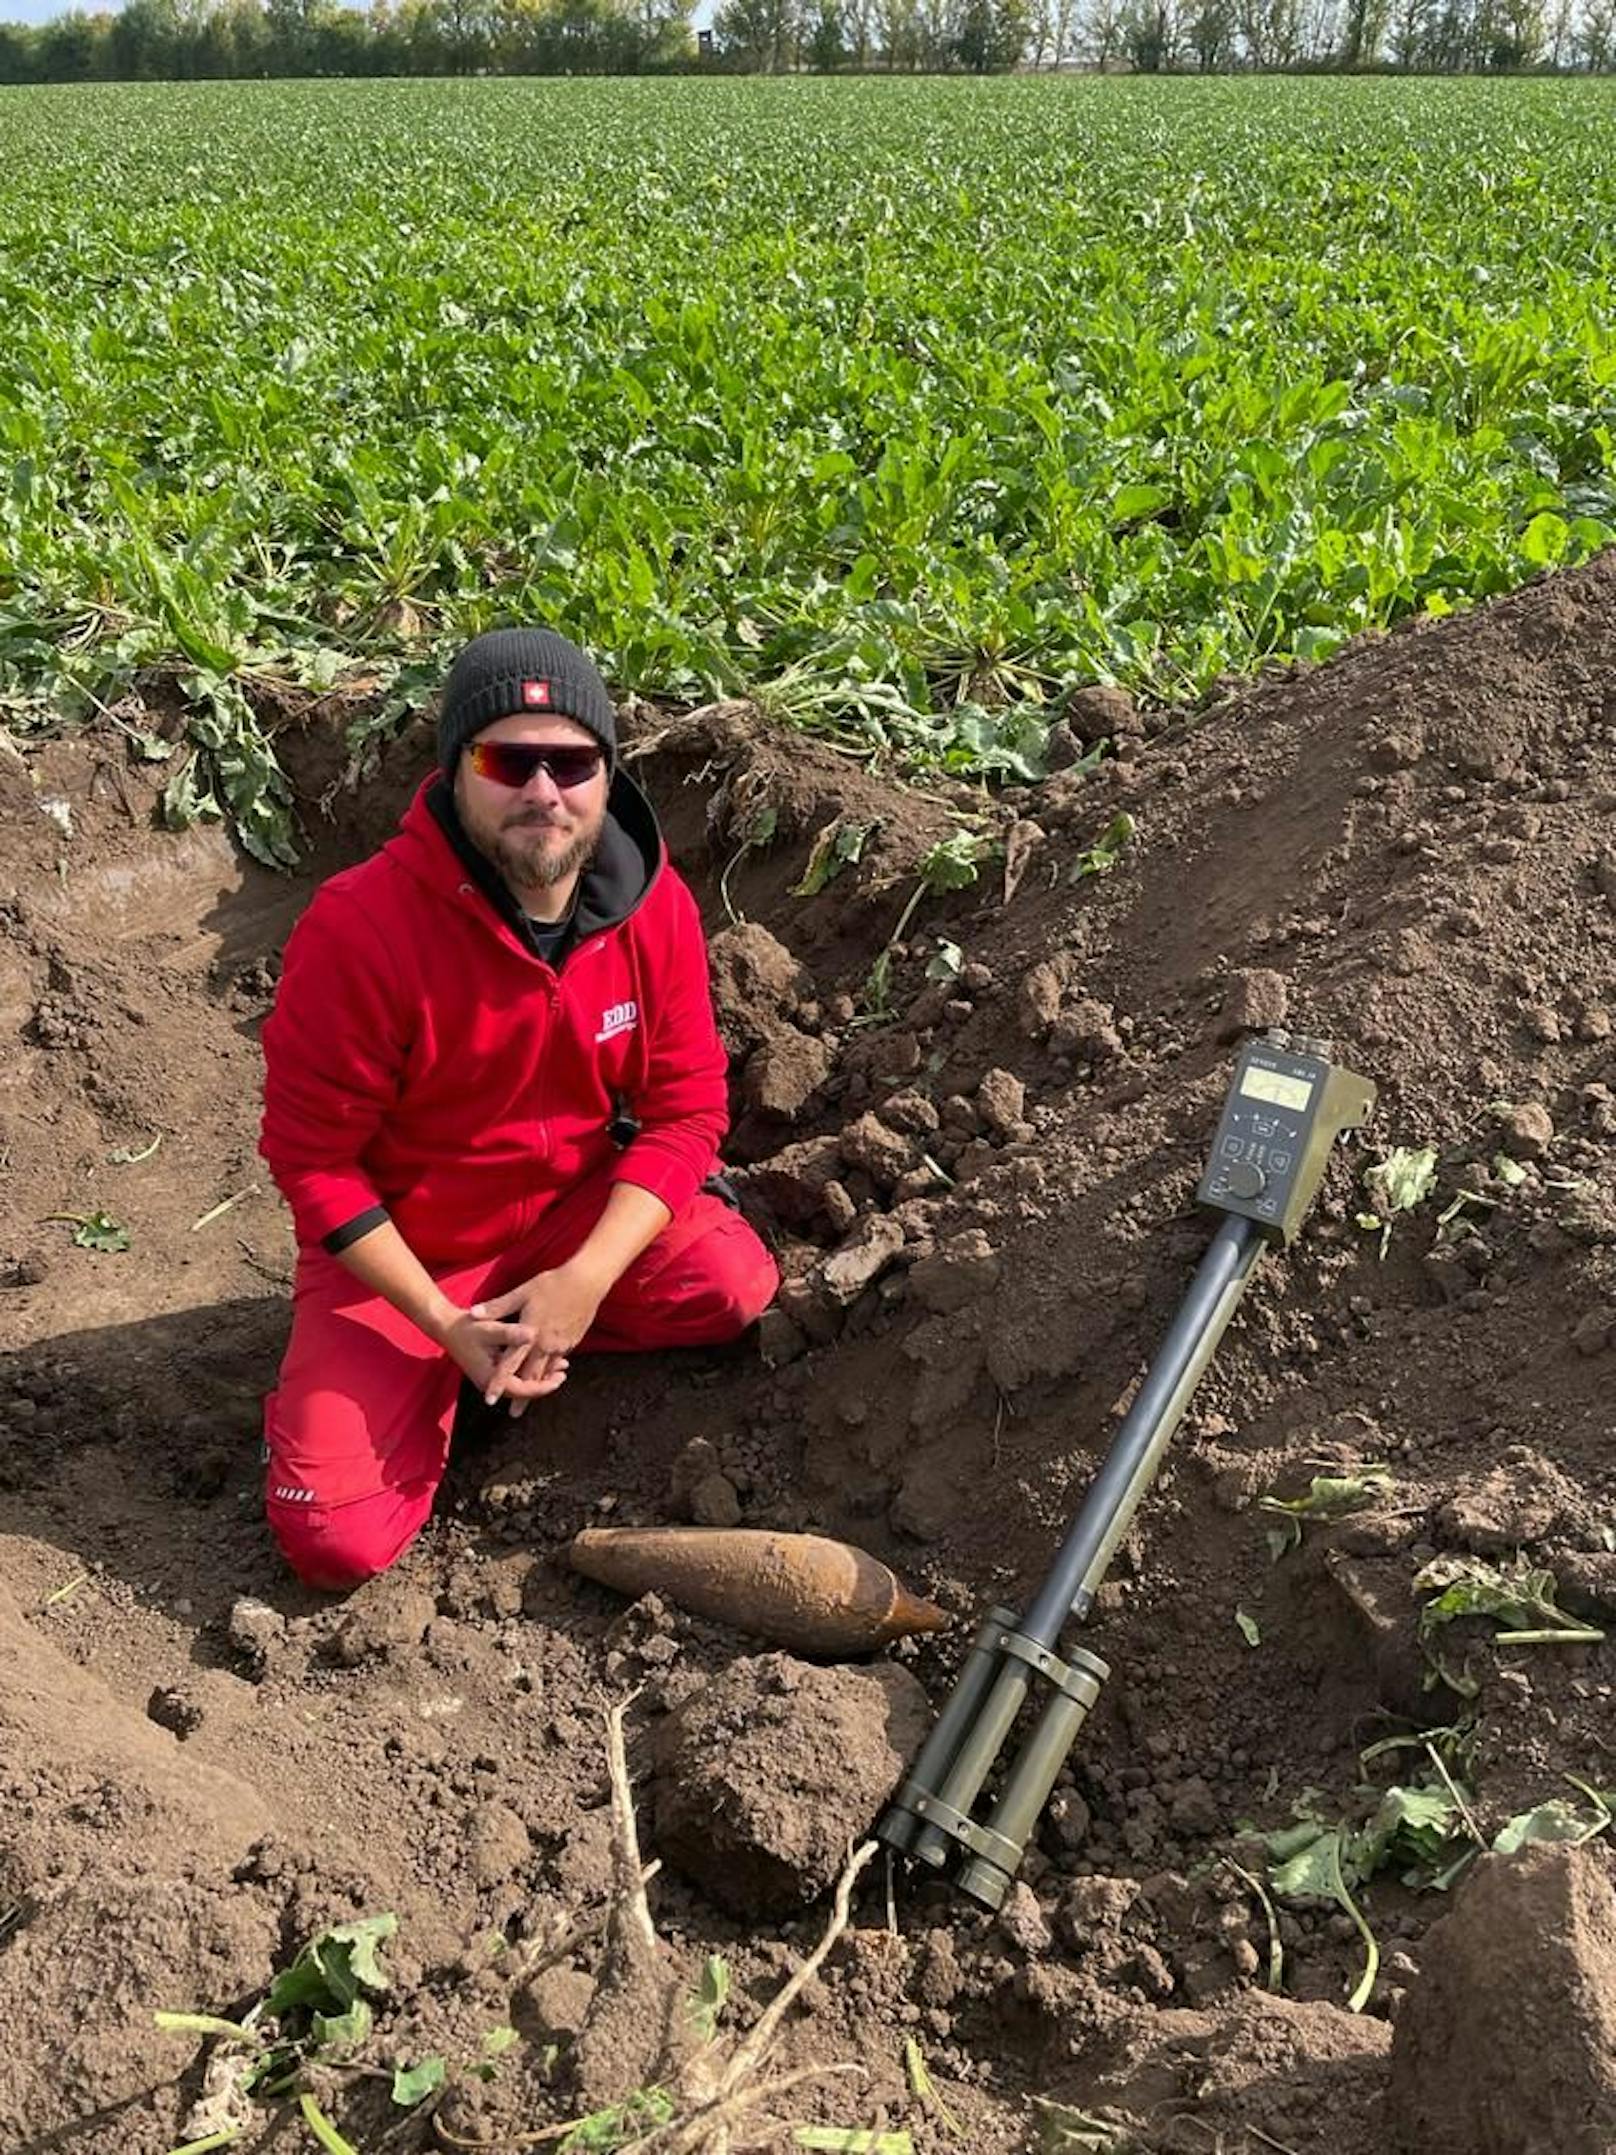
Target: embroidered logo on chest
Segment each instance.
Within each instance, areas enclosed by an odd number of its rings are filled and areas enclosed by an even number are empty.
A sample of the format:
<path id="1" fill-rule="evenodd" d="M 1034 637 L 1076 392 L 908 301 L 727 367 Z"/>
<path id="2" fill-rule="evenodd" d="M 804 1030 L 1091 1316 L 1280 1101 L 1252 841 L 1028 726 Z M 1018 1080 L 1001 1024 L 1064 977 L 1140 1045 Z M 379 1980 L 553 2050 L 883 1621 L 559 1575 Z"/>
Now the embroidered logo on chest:
<path id="1" fill-rule="evenodd" d="M 604 1043 L 637 1027 L 639 1015 L 637 1001 L 627 1000 L 610 1006 L 602 1012 L 600 1027 L 595 1036 L 596 1044 Z"/>

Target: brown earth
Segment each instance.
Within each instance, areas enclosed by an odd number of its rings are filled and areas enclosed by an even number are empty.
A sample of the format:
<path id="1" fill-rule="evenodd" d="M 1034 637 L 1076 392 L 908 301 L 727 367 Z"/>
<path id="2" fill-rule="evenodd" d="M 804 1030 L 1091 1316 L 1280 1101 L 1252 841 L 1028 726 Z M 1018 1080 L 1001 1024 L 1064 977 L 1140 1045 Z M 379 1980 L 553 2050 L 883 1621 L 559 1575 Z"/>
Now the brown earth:
<path id="1" fill-rule="evenodd" d="M 909 2129 L 919 2150 L 1037 2145 L 1040 2097 L 1106 2122 L 1112 2146 L 1349 2155 L 1436 2145 L 1389 2063 L 1392 2024 L 1414 2011 L 1422 2057 L 1485 2015 L 1494 2089 L 1542 2064 L 1538 2022 L 1493 2009 L 1478 1951 L 1431 1925 L 1523 1866 L 1490 1858 L 1453 1897 L 1377 1880 L 1363 1896 L 1383 1960 L 1365 2015 L 1344 2011 L 1361 1956 L 1351 1919 L 1325 1905 L 1280 1909 L 1286 1997 L 1270 1994 L 1265 1913 L 1224 1856 L 1242 1828 L 1282 1826 L 1306 1789 L 1333 1816 L 1409 1764 L 1357 1757 L 1378 1736 L 1457 1717 L 1478 1830 L 1606 1772 L 1613 1663 L 1608 1643 L 1507 1648 L 1478 1620 L 1443 1634 L 1444 1667 L 1473 1697 L 1428 1685 L 1412 1575 L 1438 1553 L 1529 1554 L 1582 1616 L 1616 1609 L 1616 559 L 1477 612 L 1359 644 L 1323 670 L 1276 675 L 1191 724 L 1088 691 L 1069 713 L 1074 741 L 1110 736 L 1117 755 L 994 799 L 950 781 L 908 792 L 818 743 L 770 739 L 743 705 L 637 729 L 640 766 L 706 908 L 736 1085 L 742 1193 L 789 1275 L 761 1338 L 728 1353 L 582 1368 L 554 1402 L 457 1461 L 438 1519 L 393 1575 L 338 1603 L 296 1589 L 272 1559 L 258 1513 L 257 1416 L 286 1328 L 289 1228 L 255 1155 L 257 1045 L 283 939 L 316 878 L 384 836 L 425 758 L 417 733 L 345 791 L 337 724 L 317 712 L 279 743 L 309 821 L 311 871 L 286 880 L 247 864 L 216 829 L 164 833 L 152 814 L 162 778 L 112 725 L 0 759 L 8 889 L 0 910 L 0 1577 L 0 2148 L 163 2155 L 202 2088 L 198 2043 L 149 2029 L 154 2007 L 240 2011 L 323 1923 L 388 1908 L 401 1917 L 374 2057 L 447 2055 L 457 2088 L 430 2119 L 391 2110 L 383 2083 L 348 2076 L 327 2097 L 359 2148 L 501 2144 L 612 2093 L 610 1939 L 543 1961 L 558 1920 L 604 1908 L 614 1883 L 602 1709 L 624 1695 L 648 1857 L 664 1813 L 693 1831 L 716 1761 L 679 1739 L 735 1727 L 769 1842 L 824 1881 L 823 1758 L 786 1712 L 794 1684 L 866 1765 L 901 1750 L 887 1686 L 864 1709 L 719 1626 L 578 1581 L 559 1554 L 582 1525 L 688 1519 L 844 1534 L 893 1564 L 960 1621 L 889 1656 L 940 1700 L 973 1610 L 1030 1592 L 1208 1235 L 1190 1197 L 1238 1038 L 1269 1022 L 1328 1037 L 1381 1087 L 1371 1144 L 1438 1147 L 1439 1190 L 1381 1241 L 1357 1225 L 1365 1150 L 1340 1155 L 1302 1242 L 1263 1266 L 1099 1601 L 1091 1641 L 1114 1669 L 1005 1912 L 990 1920 L 934 1884 L 866 1876 L 852 1924 L 789 2022 L 779 2070 L 856 2063 L 866 2077 L 799 2085 L 790 2118 Z M 824 1914 L 727 1913 L 677 1868 L 674 1834 L 651 1899 L 671 1969 L 730 1961 L 725 2027 L 746 2028 L 817 1934 Z M 1573 2079 L 1586 2116 L 1613 2116 L 1605 1920 L 1589 1895 L 1529 1882 L 1508 1905 L 1543 1966 L 1591 1935 Z M 1367 1461 L 1391 1467 L 1388 1496 L 1274 1561 L 1256 1498 Z M 964 822 L 1001 848 L 969 889 L 921 901 L 874 1023 L 866 983 L 933 843 Z M 875 830 L 836 881 L 798 896 L 815 838 L 834 822 Z M 62 1219 L 106 1211 L 130 1230 L 125 1253 L 78 1248 Z M 1073 875 L 1123 807 L 1138 828 L 1109 875 Z M 466 2075 L 502 2025 L 518 2031 L 488 2082 Z M 958 2130 L 912 2086 L 911 2038 Z M 280 2119 L 238 2145 L 307 2145 Z"/>

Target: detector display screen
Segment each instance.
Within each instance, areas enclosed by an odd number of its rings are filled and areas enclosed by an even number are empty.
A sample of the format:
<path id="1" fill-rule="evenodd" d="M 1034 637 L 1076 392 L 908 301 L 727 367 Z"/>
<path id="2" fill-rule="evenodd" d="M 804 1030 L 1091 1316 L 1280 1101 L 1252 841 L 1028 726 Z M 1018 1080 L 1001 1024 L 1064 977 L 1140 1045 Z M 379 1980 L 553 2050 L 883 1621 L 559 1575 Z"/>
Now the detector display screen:
<path id="1" fill-rule="evenodd" d="M 1312 1081 L 1278 1072 L 1254 1067 L 1245 1072 L 1240 1088 L 1241 1096 L 1301 1112 L 1307 1108 L 1314 1088 Z"/>

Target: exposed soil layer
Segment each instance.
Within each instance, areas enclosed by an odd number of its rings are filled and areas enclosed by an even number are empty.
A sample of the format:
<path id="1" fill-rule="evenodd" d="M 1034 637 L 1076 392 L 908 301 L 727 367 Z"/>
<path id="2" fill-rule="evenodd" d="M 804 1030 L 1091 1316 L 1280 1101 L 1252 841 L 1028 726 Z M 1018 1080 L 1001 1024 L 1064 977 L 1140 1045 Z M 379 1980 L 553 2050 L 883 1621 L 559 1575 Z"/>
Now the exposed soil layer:
<path id="1" fill-rule="evenodd" d="M 345 790 L 336 721 L 317 714 L 279 740 L 309 824 L 311 872 L 280 879 L 245 862 L 218 831 L 157 828 L 161 777 L 109 726 L 0 760 L 8 890 L 0 918 L 0 1984 L 0 2147 L 159 2155 L 183 2137 L 204 2068 L 196 2039 L 155 2034 L 152 2008 L 240 2011 L 322 1923 L 388 1908 L 401 1918 L 373 2058 L 447 2057 L 451 2096 L 409 2120 L 374 2079 L 335 2078 L 325 2098 L 361 2148 L 503 2141 L 621 2093 L 633 2043 L 611 1944 L 586 1926 L 614 1889 L 603 1708 L 624 1695 L 654 1912 L 670 1965 L 731 1964 L 724 2028 L 745 2029 L 819 1932 L 821 1891 L 856 1820 L 828 1800 L 875 1783 L 913 1740 L 915 1681 L 941 1700 L 975 1611 L 1032 1589 L 1209 1235 L 1190 1199 L 1238 1041 L 1275 1022 L 1328 1039 L 1381 1089 L 1368 1145 L 1341 1151 L 1301 1242 L 1265 1261 L 1105 1587 L 1086 1638 L 1114 1668 L 1004 1912 L 988 1919 L 931 1882 L 866 1877 L 849 1928 L 789 2021 L 778 2070 L 856 2064 L 864 2077 L 804 2082 L 750 2144 L 789 2146 L 791 2121 L 907 2127 L 919 2149 L 1034 2147 L 1040 2097 L 1109 2123 L 1117 2148 L 1428 2152 L 1440 2082 L 1453 2146 L 1511 2148 L 1510 2089 L 1537 2087 L 1555 2045 L 1590 2149 L 1611 2137 L 1611 1922 L 1602 1855 L 1485 1859 L 1454 1895 L 1377 1879 L 1362 1896 L 1382 1957 L 1364 2013 L 1345 2010 L 1363 1948 L 1339 1907 L 1282 1906 L 1283 1997 L 1262 1904 L 1224 1858 L 1313 1804 L 1357 1818 L 1410 1755 L 1358 1756 L 1379 1737 L 1450 1724 L 1478 1835 L 1584 1779 L 1607 1784 L 1613 1650 L 1604 1638 L 1511 1647 L 1475 1618 L 1422 1637 L 1415 1573 L 1442 1554 L 1546 1567 L 1567 1613 L 1597 1633 L 1616 1599 L 1616 558 L 1478 611 L 1359 644 L 1326 668 L 1270 678 L 1191 724 L 1142 713 L 1103 689 L 1073 699 L 1065 771 L 994 799 L 947 781 L 908 791 L 820 744 L 769 738 L 745 705 L 637 727 L 638 766 L 705 906 L 735 1075 L 737 1180 L 788 1275 L 778 1311 L 732 1352 L 580 1367 L 562 1394 L 458 1456 L 439 1516 L 394 1574 L 339 1602 L 298 1590 L 273 1559 L 259 1516 L 258 1407 L 286 1333 L 290 1230 L 255 1153 L 258 1046 L 285 935 L 316 878 L 384 836 L 426 761 L 417 733 Z M 819 1531 L 861 1543 L 957 1619 L 863 1673 L 808 1670 L 652 1596 L 631 1606 L 565 1567 L 564 1543 L 584 1525 L 677 1521 Z M 1376 1463 L 1392 1477 L 1379 1498 L 1275 1557 L 1261 1496 Z M 1382 1234 L 1358 1224 L 1376 1152 L 1436 1147 L 1436 1191 Z M 924 897 L 890 947 L 931 847 L 963 826 L 991 844 L 968 888 Z M 105 1213 L 129 1230 L 124 1252 L 76 1246 L 74 1223 Z M 810 896 L 816 842 L 836 825 L 848 864 Z M 1107 874 L 1083 873 L 1123 809 L 1136 827 Z M 1510 2005 L 1540 1982 L 1557 2031 Z M 915 2084 L 911 2040 L 956 2128 Z M 236 2144 L 298 2145 L 280 2122 Z M 563 1917 L 586 1932 L 546 1965 Z M 485 2080 L 490 2030 L 517 2030 Z"/>

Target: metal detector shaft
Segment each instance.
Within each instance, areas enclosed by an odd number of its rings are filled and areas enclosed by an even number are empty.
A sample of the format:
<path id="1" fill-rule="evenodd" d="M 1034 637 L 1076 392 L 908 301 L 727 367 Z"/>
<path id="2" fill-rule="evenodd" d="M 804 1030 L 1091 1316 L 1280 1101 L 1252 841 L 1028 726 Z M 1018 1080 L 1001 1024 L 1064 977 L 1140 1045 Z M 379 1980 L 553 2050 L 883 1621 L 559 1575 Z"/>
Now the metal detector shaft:
<path id="1" fill-rule="evenodd" d="M 877 1830 L 882 1841 L 939 1869 L 961 1842 L 978 1860 L 961 1874 L 968 1891 L 981 1861 L 997 1873 L 1015 1848 L 993 1906 L 1008 1886 L 1025 1840 L 1108 1669 L 1091 1654 L 1067 1671 L 1055 1652 L 1067 1616 L 1084 1614 L 1158 1467 L 1182 1414 L 1236 1307 L 1265 1239 L 1249 1219 L 1223 1219 L 1023 1624 L 1003 1626 L 997 1609 L 988 1623 L 998 1633 L 996 1670 L 989 1640 L 978 1638 L 961 1677 L 960 1694 L 951 1699 L 926 1749 Z M 1037 1676 L 1064 1675 L 1013 1767 L 989 1823 L 979 1827 L 969 1815 Z"/>
<path id="2" fill-rule="evenodd" d="M 1029 1608 L 1020 1630 L 1039 1645 L 1053 1648 L 1069 1615 L 1086 1615 L 1110 1561 L 1159 1469 L 1161 1458 L 1237 1306 L 1266 1238 L 1248 1218 L 1227 1215 L 1221 1222 L 1041 1588 Z"/>

